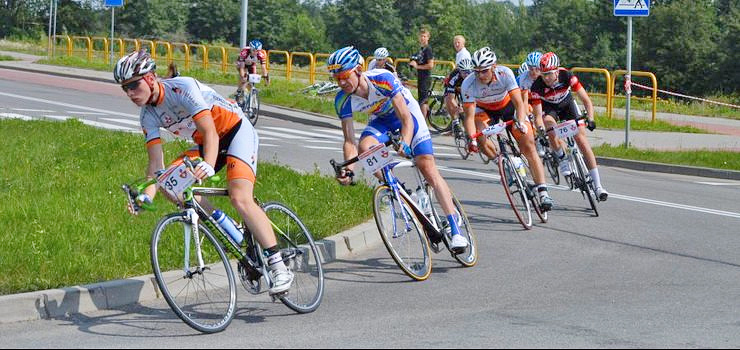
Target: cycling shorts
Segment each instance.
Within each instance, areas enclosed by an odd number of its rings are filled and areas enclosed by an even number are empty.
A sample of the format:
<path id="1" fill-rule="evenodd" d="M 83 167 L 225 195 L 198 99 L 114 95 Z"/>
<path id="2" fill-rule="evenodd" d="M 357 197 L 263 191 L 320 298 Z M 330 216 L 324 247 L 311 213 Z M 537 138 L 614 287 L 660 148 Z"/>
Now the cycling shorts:
<path id="1" fill-rule="evenodd" d="M 561 121 L 574 120 L 580 116 L 580 111 L 574 99 L 570 98 L 565 100 L 558 104 L 553 104 L 542 101 L 543 114 L 552 116 L 557 121 Z"/>
<path id="2" fill-rule="evenodd" d="M 251 123 L 245 122 L 243 118 L 239 123 L 234 126 L 227 134 L 220 138 L 217 160 L 214 170 L 218 173 L 225 165 L 227 168 L 227 180 L 240 179 L 246 179 L 254 184 L 256 180 L 259 141 L 257 133 Z M 204 158 L 202 145 L 197 145 L 182 153 L 173 164 L 177 164 L 181 163 L 184 156 Z"/>
<path id="3" fill-rule="evenodd" d="M 504 108 L 495 111 L 483 109 L 479 107 L 476 107 L 475 121 L 480 121 L 487 125 L 492 125 L 497 123 L 500 121 L 505 121 L 513 120 L 516 112 L 513 101 L 510 101 Z M 519 139 L 522 135 L 532 134 L 533 126 L 531 120 L 519 121 L 527 125 L 527 132 L 523 133 L 517 128 L 510 126 L 509 127 L 515 139 Z"/>
<path id="4" fill-rule="evenodd" d="M 369 123 L 362 133 L 360 138 L 371 136 L 381 143 L 387 142 L 389 138 L 387 134 L 388 131 L 396 133 L 401 127 L 401 121 L 396 118 L 377 118 Z M 413 137 L 410 146 L 414 156 L 429 154 L 434 155 L 431 137 L 428 127 L 424 121 L 420 122 L 418 118 L 413 117 L 414 127 Z"/>

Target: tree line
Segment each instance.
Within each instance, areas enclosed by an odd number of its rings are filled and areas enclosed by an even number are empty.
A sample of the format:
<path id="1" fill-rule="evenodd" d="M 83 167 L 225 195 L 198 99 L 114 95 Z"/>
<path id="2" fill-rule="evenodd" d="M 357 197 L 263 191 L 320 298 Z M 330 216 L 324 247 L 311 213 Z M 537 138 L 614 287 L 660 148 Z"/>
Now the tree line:
<path id="1" fill-rule="evenodd" d="M 328 53 L 345 45 L 354 45 L 368 56 L 379 46 L 388 47 L 392 57 L 407 57 L 418 50 L 418 30 L 423 26 L 431 30 L 431 43 L 436 58 L 449 60 L 454 57 L 453 36 L 465 35 L 470 52 L 485 45 L 493 48 L 501 62 L 519 64 L 530 50 L 556 51 L 564 66 L 600 67 L 611 70 L 624 68 L 626 63 L 626 17 L 613 17 L 613 2 L 604 0 L 534 0 L 531 6 L 504 1 L 457 0 L 249 0 L 248 39 L 259 38 L 267 49 Z M 740 47 L 740 0 L 651 0 L 650 17 L 633 17 L 633 46 L 632 69 L 655 72 L 661 88 L 702 96 L 721 94 L 740 99 L 740 69 L 735 59 Z M 127 0 L 124 7 L 116 9 L 116 36 L 239 46 L 242 0 Z M 0 37 L 46 37 L 49 20 L 49 0 L 0 0 Z M 103 7 L 103 0 L 58 0 L 57 28 L 59 34 L 110 36 L 110 10 Z"/>

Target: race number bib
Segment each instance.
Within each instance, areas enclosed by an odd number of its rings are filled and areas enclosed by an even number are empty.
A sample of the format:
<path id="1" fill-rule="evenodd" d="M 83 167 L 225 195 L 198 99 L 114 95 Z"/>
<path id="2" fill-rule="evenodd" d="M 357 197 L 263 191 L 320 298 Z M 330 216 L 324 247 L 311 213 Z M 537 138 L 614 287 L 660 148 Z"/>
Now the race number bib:
<path id="1" fill-rule="evenodd" d="M 183 202 L 183 192 L 197 181 L 194 175 L 184 163 L 177 166 L 173 166 L 168 169 L 161 175 L 157 179 L 157 183 L 161 190 L 171 199 L 177 202 Z"/>
<path id="2" fill-rule="evenodd" d="M 392 161 L 393 157 L 391 156 L 390 149 L 383 144 L 377 144 L 358 156 L 358 158 L 366 172 L 373 173 L 381 169 Z"/>
<path id="3" fill-rule="evenodd" d="M 576 135 L 579 131 L 578 126 L 575 120 L 571 120 L 558 124 L 555 129 L 557 134 L 559 138 L 565 138 Z"/>
<path id="4" fill-rule="evenodd" d="M 248 78 L 250 83 L 257 84 L 261 81 L 261 76 L 258 74 L 249 74 Z"/>

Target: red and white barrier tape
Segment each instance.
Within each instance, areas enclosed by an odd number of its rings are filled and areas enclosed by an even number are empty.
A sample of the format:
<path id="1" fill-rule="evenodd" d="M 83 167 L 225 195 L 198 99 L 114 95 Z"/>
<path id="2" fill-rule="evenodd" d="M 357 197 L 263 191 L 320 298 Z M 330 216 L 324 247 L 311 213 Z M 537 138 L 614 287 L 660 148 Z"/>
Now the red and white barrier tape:
<path id="1" fill-rule="evenodd" d="M 716 104 L 740 109 L 740 106 L 721 102 L 709 100 L 705 99 L 681 94 L 667 91 L 659 89 L 655 89 L 659 92 L 666 94 L 671 95 L 697 100 L 704 102 L 712 103 Z M 630 84 L 643 89 L 650 90 L 654 89 L 651 87 L 632 82 Z"/>

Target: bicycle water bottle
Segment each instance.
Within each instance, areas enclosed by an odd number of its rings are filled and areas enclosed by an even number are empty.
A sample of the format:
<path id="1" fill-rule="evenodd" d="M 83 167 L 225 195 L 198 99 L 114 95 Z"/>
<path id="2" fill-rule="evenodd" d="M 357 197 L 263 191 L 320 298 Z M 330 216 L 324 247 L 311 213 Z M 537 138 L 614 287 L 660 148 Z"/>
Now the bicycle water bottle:
<path id="1" fill-rule="evenodd" d="M 525 177 L 526 175 L 526 171 L 525 167 L 521 158 L 517 156 L 513 156 L 512 159 L 516 170 L 519 174 L 520 176 Z"/>
<path id="2" fill-rule="evenodd" d="M 421 187 L 417 187 L 416 192 L 416 194 L 418 198 L 418 202 L 425 215 L 429 216 L 432 214 L 432 210 L 430 201 L 429 197 L 426 192 Z"/>
<path id="3" fill-rule="evenodd" d="M 243 235 L 241 231 L 237 228 L 233 220 L 220 210 L 216 209 L 213 213 L 212 216 L 216 221 L 231 237 L 237 244 L 241 244 L 243 239 Z"/>

